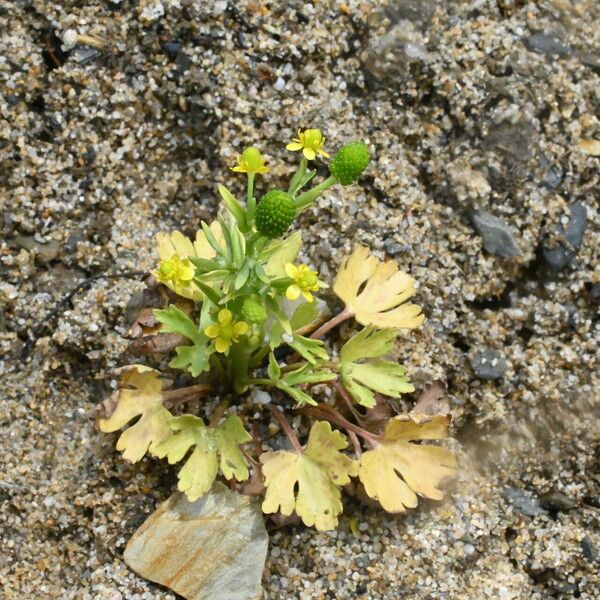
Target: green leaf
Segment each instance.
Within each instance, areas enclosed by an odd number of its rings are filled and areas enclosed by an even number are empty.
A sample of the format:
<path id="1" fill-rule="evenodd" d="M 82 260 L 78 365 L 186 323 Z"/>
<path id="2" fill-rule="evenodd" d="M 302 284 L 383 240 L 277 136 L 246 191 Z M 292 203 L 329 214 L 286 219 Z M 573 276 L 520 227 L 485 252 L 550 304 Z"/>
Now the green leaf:
<path id="1" fill-rule="evenodd" d="M 319 340 L 315 340 L 298 335 L 294 335 L 292 341 L 287 344 L 298 352 L 303 358 L 314 364 L 319 362 L 328 360 L 329 358 L 327 351 L 325 350 L 323 341 Z"/>
<path id="2" fill-rule="evenodd" d="M 320 370 L 313 370 L 312 365 L 306 363 L 305 365 L 295 370 L 286 373 L 282 379 L 284 384 L 292 386 L 307 383 L 318 383 L 332 380 L 336 378 L 336 374 L 331 372 Z"/>
<path id="3" fill-rule="evenodd" d="M 155 318 L 162 324 L 161 332 L 175 333 L 186 337 L 195 343 L 201 343 L 204 339 L 204 337 L 192 320 L 180 309 L 176 305 L 171 305 L 165 309 L 157 309 L 153 310 Z"/>
<path id="4" fill-rule="evenodd" d="M 313 405 L 317 405 L 317 402 L 310 396 L 301 390 L 281 383 L 277 385 L 277 388 L 285 392 L 297 402 L 298 406 L 301 406 L 306 404 Z"/>
<path id="5" fill-rule="evenodd" d="M 239 290 L 245 285 L 248 280 L 250 273 L 250 265 L 246 262 L 242 267 L 235 278 L 234 287 L 235 290 Z"/>
<path id="6" fill-rule="evenodd" d="M 398 330 L 390 329 L 379 330 L 370 325 L 364 328 L 350 339 L 341 349 L 340 356 L 342 362 L 353 362 L 361 359 L 374 358 L 382 356 L 392 351 L 394 341 L 398 334 Z"/>
<path id="7" fill-rule="evenodd" d="M 281 374 L 281 370 L 272 352 L 271 354 L 270 352 L 269 357 L 268 374 L 270 379 L 275 383 L 279 381 Z"/>
<path id="8" fill-rule="evenodd" d="M 225 206 L 235 219 L 242 230 L 247 230 L 246 210 L 224 186 L 219 184 L 218 189 L 220 195 Z"/>
<path id="9" fill-rule="evenodd" d="M 295 310 L 290 320 L 291 326 L 294 332 L 298 330 L 312 322 L 318 317 L 319 313 L 318 305 L 316 301 L 312 302 L 301 302 Z"/>
<path id="10" fill-rule="evenodd" d="M 210 259 L 191 257 L 189 257 L 190 262 L 196 267 L 196 275 L 199 271 L 203 275 L 207 273 L 215 271 L 221 269 L 221 265 L 217 261 Z"/>
<path id="11" fill-rule="evenodd" d="M 221 299 L 218 293 L 210 286 L 206 284 L 197 278 L 194 278 L 194 282 L 199 288 L 213 304 L 217 305 L 220 303 Z"/>
<path id="12" fill-rule="evenodd" d="M 391 361 L 380 360 L 364 363 L 358 362 L 366 358 L 376 358 L 390 352 L 393 347 L 393 342 L 397 332 L 393 330 L 384 330 L 376 331 L 374 327 L 368 326 L 358 333 L 342 347 L 340 354 L 340 372 L 342 383 L 357 403 L 367 407 L 373 407 L 376 403 L 374 391 L 392 397 L 398 397 L 403 393 L 413 392 L 414 388 L 406 376 L 406 370 L 404 366 Z"/>
<path id="13" fill-rule="evenodd" d="M 225 256 L 223 248 L 217 241 L 212 232 L 210 228 L 206 222 L 202 221 L 201 226 L 203 232 L 206 240 L 216 253 L 221 256 Z"/>
<path id="14" fill-rule="evenodd" d="M 213 484 L 219 469 L 227 479 L 246 480 L 249 475 L 248 467 L 239 445 L 251 440 L 251 436 L 245 431 L 240 418 L 232 414 L 216 429 L 206 426 L 201 418 L 191 415 L 182 415 L 171 420 L 169 424 L 174 434 L 156 446 L 155 455 L 160 458 L 166 457 L 171 465 L 184 458 L 190 449 L 195 448 L 178 474 L 179 481 L 178 489 L 186 494 L 190 501 L 194 501 L 209 491 Z"/>
<path id="15" fill-rule="evenodd" d="M 178 369 L 187 369 L 193 377 L 196 377 L 210 368 L 209 361 L 210 354 L 208 350 L 208 340 L 206 339 L 200 343 L 189 346 L 180 346 L 175 349 L 177 356 L 170 361 L 169 366 Z"/>

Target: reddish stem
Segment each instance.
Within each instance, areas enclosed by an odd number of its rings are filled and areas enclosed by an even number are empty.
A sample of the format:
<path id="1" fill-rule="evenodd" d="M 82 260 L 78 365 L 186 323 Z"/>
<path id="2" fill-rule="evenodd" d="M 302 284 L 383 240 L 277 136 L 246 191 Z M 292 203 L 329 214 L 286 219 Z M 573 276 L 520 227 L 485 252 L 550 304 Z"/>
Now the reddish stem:
<path id="1" fill-rule="evenodd" d="M 339 313 L 339 314 L 327 321 L 312 333 L 310 336 L 311 339 L 318 339 L 322 337 L 329 331 L 346 320 L 353 316 L 353 313 L 345 309 Z"/>
<path id="2" fill-rule="evenodd" d="M 198 384 L 186 387 L 178 388 L 171 390 L 163 391 L 162 394 L 164 400 L 169 401 L 173 406 L 179 403 L 188 401 L 195 397 L 211 390 L 212 386 L 209 384 L 204 383 L 202 384 Z"/>
<path id="3" fill-rule="evenodd" d="M 281 411 L 277 407 L 272 404 L 266 405 L 278 422 L 280 426 L 287 436 L 295 451 L 301 454 L 302 450 L 302 447 L 293 429 L 288 421 Z"/>
<path id="4" fill-rule="evenodd" d="M 349 421 L 334 408 L 325 404 L 320 404 L 315 407 L 305 407 L 298 410 L 298 412 L 318 419 L 321 418 L 337 425 L 345 429 L 349 432 L 353 432 L 362 437 L 372 448 L 380 437 Z"/>

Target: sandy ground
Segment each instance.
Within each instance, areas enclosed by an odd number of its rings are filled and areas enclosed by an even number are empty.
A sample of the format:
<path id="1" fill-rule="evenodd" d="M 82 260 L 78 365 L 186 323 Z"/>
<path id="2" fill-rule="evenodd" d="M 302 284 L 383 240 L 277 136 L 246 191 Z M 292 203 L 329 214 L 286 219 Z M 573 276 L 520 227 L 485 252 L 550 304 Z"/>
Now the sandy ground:
<path id="1" fill-rule="evenodd" d="M 359 186 L 326 193 L 300 220 L 306 241 L 305 258 L 328 280 L 355 241 L 370 246 L 380 258 L 393 257 L 420 282 L 417 298 L 428 318 L 423 329 L 406 335 L 399 351 L 418 390 L 437 378 L 446 381 L 462 474 L 443 503 L 425 503 L 405 516 L 390 516 L 349 501 L 337 533 L 317 533 L 299 526 L 274 531 L 264 577 L 266 598 L 451 599 L 600 598 L 600 413 L 598 352 L 600 121 L 600 14 L 594 1 L 370 2 L 210 2 L 198 0 L 0 1 L 0 348 L 2 459 L 0 482 L 0 584 L 4 598 L 174 598 L 170 592 L 134 576 L 120 558 L 129 536 L 174 488 L 174 472 L 155 460 L 127 466 L 113 449 L 114 438 L 95 433 L 85 413 L 110 391 L 113 368 L 130 360 L 123 335 L 134 312 L 140 275 L 155 264 L 154 235 L 177 227 L 190 234 L 216 211 L 215 185 L 223 181 L 240 193 L 244 181 L 227 171 L 244 145 L 256 144 L 268 155 L 271 171 L 264 185 L 276 186 L 292 172 L 293 159 L 283 147 L 298 127 L 320 127 L 331 150 L 356 137 L 366 141 L 376 158 Z M 358 519 L 359 535 L 352 534 L 348 519 Z"/>

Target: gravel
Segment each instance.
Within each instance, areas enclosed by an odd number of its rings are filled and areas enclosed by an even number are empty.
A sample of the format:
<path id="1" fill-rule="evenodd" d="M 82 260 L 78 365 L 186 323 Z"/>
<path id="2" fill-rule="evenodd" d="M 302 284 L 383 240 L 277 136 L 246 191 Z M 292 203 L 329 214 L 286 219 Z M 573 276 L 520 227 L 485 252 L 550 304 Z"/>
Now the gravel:
<path id="1" fill-rule="evenodd" d="M 600 452 L 597 287 L 600 282 L 598 197 L 600 129 L 598 105 L 600 43 L 594 27 L 600 17 L 598 2 L 451 2 L 445 1 L 232 3 L 197 0 L 88 1 L 0 0 L 0 334 L 1 420 L 6 441 L 0 476 L 0 580 L 5 598 L 166 599 L 174 594 L 134 575 L 121 559 L 128 538 L 175 486 L 174 469 L 149 459 L 128 466 L 114 450 L 114 438 L 94 432 L 85 413 L 111 391 L 114 367 L 127 362 L 127 303 L 144 288 L 140 275 L 153 267 L 155 233 L 179 227 L 189 235 L 217 209 L 216 183 L 224 182 L 241 197 L 244 180 L 228 171 L 245 144 L 257 145 L 268 157 L 271 171 L 257 188 L 282 186 L 296 163 L 284 146 L 299 127 L 321 127 L 330 151 L 353 139 L 364 139 L 375 159 L 356 187 L 330 189 L 298 222 L 306 241 L 304 257 L 330 279 L 354 243 L 366 244 L 380 257 L 392 256 L 419 281 L 417 298 L 428 318 L 422 330 L 405 334 L 398 351 L 418 391 L 439 378 L 446 383 L 461 474 L 443 503 L 424 502 L 405 515 L 387 515 L 349 499 L 338 532 L 320 533 L 292 524 L 272 531 L 263 583 L 267 599 L 599 598 L 597 562 Z M 487 211 L 510 229 L 521 252 L 508 260 L 489 251 L 471 226 L 470 211 Z M 531 501 L 559 491 L 576 504 L 572 509 L 524 514 L 502 497 L 506 487 L 523 491 Z M 507 366 L 500 380 L 481 380 L 470 367 L 470 356 L 487 347 L 502 353 Z M 63 35 L 70 29 L 95 41 L 61 50 Z M 569 266 L 550 269 L 543 248 L 560 249 Z M 570 50 L 562 57 L 540 33 Z M 334 310 L 340 306 L 330 292 L 326 298 Z"/>

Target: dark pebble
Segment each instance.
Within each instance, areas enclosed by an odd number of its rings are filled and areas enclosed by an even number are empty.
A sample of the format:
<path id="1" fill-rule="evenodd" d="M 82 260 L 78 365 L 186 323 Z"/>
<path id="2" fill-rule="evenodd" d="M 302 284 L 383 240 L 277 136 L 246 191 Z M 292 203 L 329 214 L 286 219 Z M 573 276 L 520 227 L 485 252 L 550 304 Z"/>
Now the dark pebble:
<path id="1" fill-rule="evenodd" d="M 525 46 L 531 51 L 542 54 L 549 54 L 563 57 L 570 54 L 570 49 L 562 43 L 558 37 L 554 35 L 549 35 L 542 33 L 535 33 L 525 39 Z"/>
<path id="2" fill-rule="evenodd" d="M 177 53 L 176 60 L 177 70 L 181 73 L 183 73 L 192 67 L 193 63 L 189 56 L 182 50 Z"/>
<path id="3" fill-rule="evenodd" d="M 491 380 L 499 379 L 504 373 L 506 369 L 506 363 L 505 359 L 501 353 L 493 349 L 487 348 L 478 351 L 473 355 L 470 362 L 475 373 L 480 379 Z"/>
<path id="4" fill-rule="evenodd" d="M 490 253 L 502 257 L 507 258 L 514 257 L 520 254 L 520 250 L 514 238 L 511 228 L 499 218 L 484 210 L 476 210 L 471 213 L 472 224 L 481 237 L 485 250 Z"/>
<path id="5" fill-rule="evenodd" d="M 182 44 L 178 42 L 172 41 L 168 41 L 163 45 L 163 49 L 168 56 L 172 59 L 176 59 L 178 54 L 182 48 Z"/>
<path id="6" fill-rule="evenodd" d="M 550 511 L 562 512 L 566 512 L 575 508 L 577 504 L 574 500 L 565 494 L 559 491 L 551 491 L 539 496 L 540 505 L 544 508 Z"/>
<path id="7" fill-rule="evenodd" d="M 593 543 L 589 537 L 585 536 L 580 543 L 583 555 L 590 562 L 595 562 L 598 557 L 596 549 Z"/>
<path id="8" fill-rule="evenodd" d="M 542 247 L 542 256 L 547 266 L 552 270 L 560 270 L 568 266 L 574 259 L 581 245 L 587 225 L 587 209 L 582 203 L 575 203 L 570 206 L 570 218 L 566 228 L 559 225 L 556 231 L 557 235 L 561 238 L 556 246 L 550 247 L 544 244 Z"/>

